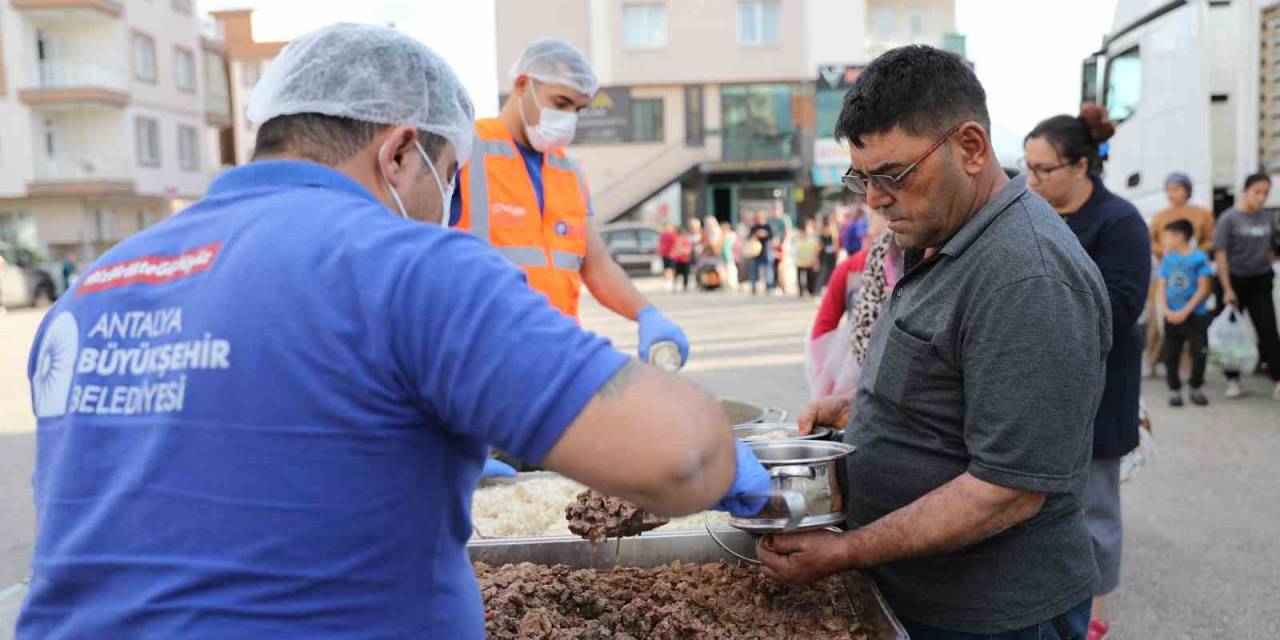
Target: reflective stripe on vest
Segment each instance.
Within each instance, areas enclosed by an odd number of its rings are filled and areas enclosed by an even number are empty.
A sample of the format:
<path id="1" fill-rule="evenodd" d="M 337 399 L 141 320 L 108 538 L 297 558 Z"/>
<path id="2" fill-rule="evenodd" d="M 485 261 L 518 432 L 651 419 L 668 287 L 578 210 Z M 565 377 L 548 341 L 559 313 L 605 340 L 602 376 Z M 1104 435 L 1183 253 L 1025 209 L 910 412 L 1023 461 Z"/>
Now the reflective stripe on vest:
<path id="1" fill-rule="evenodd" d="M 553 266 L 559 269 L 574 271 L 580 271 L 583 261 L 583 256 L 567 252 L 559 251 L 553 251 L 552 256 Z M 542 263 L 545 264 L 545 258 Z"/>
<path id="2" fill-rule="evenodd" d="M 547 260 L 545 251 L 539 247 L 528 247 L 503 246 L 494 248 L 515 265 L 523 267 L 528 266 L 532 267 L 537 266 L 547 266 Z"/>

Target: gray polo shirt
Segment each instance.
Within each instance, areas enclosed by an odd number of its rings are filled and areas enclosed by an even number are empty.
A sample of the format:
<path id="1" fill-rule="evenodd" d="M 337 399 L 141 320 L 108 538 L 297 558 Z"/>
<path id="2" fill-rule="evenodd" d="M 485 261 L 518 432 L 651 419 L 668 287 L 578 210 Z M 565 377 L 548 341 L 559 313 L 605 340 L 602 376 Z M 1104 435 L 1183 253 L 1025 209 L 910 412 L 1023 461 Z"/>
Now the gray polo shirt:
<path id="1" fill-rule="evenodd" d="M 1009 183 L 935 255 L 908 267 L 874 330 L 845 441 L 858 447 L 846 465 L 849 527 L 865 525 L 912 502 L 966 472 L 992 484 L 1049 493 L 1041 512 L 1029 520 L 958 553 L 890 563 L 871 571 L 898 615 L 918 623 L 971 633 L 999 633 L 1047 621 L 1089 597 L 1099 578 L 1080 500 L 1091 454 L 1092 421 L 1102 394 L 1105 359 L 1111 345 L 1111 313 L 1102 276 L 1071 231 L 1045 201 L 1027 190 L 1025 177 Z"/>

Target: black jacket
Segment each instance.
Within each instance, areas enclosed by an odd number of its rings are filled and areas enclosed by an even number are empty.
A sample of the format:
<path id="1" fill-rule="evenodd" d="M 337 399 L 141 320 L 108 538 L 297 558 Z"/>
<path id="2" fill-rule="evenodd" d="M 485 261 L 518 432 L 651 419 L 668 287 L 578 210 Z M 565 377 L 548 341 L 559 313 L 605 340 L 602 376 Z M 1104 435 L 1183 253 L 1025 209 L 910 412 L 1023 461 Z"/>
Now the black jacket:
<path id="1" fill-rule="evenodd" d="M 1108 191 L 1099 178 L 1094 178 L 1094 193 L 1078 212 L 1062 216 L 1097 265 L 1105 281 L 1111 304 L 1113 320 L 1113 345 L 1107 361 L 1105 389 L 1094 423 L 1093 456 L 1097 459 L 1112 459 L 1122 457 L 1138 445 L 1138 418 L 1143 350 L 1143 334 L 1138 322 L 1146 301 L 1152 272 L 1151 242 L 1147 224 L 1132 204 Z"/>

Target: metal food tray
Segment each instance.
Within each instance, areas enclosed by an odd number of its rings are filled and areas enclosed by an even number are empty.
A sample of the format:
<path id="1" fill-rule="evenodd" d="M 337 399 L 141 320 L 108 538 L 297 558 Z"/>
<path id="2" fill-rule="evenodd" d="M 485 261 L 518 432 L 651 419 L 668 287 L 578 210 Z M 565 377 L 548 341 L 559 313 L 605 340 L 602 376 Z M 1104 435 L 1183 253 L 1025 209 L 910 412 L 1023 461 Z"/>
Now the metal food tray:
<path id="1" fill-rule="evenodd" d="M 496 565 L 529 562 L 544 565 L 562 564 L 577 569 L 609 569 L 622 566 L 648 568 L 664 565 L 677 560 L 689 563 L 705 563 L 722 562 L 737 564 L 738 560 L 715 544 L 704 531 L 682 531 L 667 533 L 655 532 L 594 545 L 580 538 L 554 537 L 483 540 L 472 541 L 467 547 L 470 559 Z M 854 609 L 865 628 L 870 640 L 910 640 L 908 635 L 871 579 L 856 570 L 841 575 Z M 723 544 L 748 557 L 754 556 L 755 538 L 749 534 L 736 530 L 718 534 Z"/>

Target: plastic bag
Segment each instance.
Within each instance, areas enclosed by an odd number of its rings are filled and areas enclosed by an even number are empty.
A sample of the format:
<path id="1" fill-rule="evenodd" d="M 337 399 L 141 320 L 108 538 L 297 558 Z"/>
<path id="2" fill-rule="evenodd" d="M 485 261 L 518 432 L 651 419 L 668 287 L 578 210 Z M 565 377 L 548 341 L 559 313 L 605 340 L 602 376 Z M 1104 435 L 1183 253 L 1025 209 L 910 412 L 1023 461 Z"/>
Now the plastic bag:
<path id="1" fill-rule="evenodd" d="M 1259 353 L 1253 337 L 1252 329 L 1244 315 L 1233 306 L 1229 306 L 1211 324 L 1208 331 L 1209 362 L 1224 372 L 1235 372 L 1252 373 L 1258 363 Z"/>
<path id="2" fill-rule="evenodd" d="M 809 383 L 811 400 L 854 390 L 859 381 L 861 369 L 856 362 L 850 345 L 849 322 L 841 322 L 836 329 L 806 342 L 806 372 Z"/>

